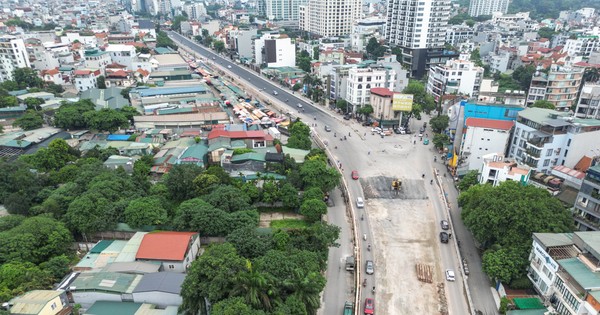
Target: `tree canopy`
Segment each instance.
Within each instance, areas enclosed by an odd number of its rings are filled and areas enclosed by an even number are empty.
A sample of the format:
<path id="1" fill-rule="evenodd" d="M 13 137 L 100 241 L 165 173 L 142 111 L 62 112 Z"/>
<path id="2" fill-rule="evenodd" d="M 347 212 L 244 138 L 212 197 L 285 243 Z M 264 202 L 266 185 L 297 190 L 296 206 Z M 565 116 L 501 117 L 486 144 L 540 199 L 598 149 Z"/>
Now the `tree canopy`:
<path id="1" fill-rule="evenodd" d="M 517 182 L 511 181 L 506 181 L 495 187 L 490 185 L 477 185 L 473 186 L 459 196 L 459 205 L 463 208 L 461 216 L 465 224 L 470 230 L 485 252 L 483 256 L 483 269 L 490 277 L 499 279 L 507 283 L 522 276 L 526 272 L 527 259 L 531 245 L 531 233 L 564 233 L 572 230 L 572 220 L 571 216 L 558 199 L 553 198 L 547 191 L 533 186 L 524 186 Z"/>
<path id="2" fill-rule="evenodd" d="M 295 148 L 299 149 L 308 150 L 310 149 L 312 144 L 310 137 L 310 127 L 302 122 L 300 121 L 295 121 L 291 126 L 289 130 L 290 132 L 290 136 L 288 139 L 287 146 L 291 148 Z"/>

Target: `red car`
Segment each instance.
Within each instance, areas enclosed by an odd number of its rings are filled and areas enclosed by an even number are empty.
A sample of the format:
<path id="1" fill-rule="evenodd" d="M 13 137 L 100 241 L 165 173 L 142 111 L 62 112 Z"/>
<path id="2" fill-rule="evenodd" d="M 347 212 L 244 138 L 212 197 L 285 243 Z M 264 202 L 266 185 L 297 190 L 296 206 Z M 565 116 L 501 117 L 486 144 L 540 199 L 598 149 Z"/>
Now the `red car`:
<path id="1" fill-rule="evenodd" d="M 353 170 L 351 174 L 352 179 L 356 180 L 359 179 L 358 171 L 354 170 Z"/>
<path id="2" fill-rule="evenodd" d="M 366 298 L 365 303 L 364 310 L 364 314 L 374 314 L 374 299 L 370 298 Z"/>

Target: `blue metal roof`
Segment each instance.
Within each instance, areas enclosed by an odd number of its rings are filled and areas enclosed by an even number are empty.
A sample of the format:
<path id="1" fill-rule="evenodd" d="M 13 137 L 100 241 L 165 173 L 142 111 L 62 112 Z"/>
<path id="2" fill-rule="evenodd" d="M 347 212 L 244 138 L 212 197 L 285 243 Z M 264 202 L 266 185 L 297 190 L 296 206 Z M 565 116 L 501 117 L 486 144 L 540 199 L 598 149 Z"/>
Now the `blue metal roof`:
<path id="1" fill-rule="evenodd" d="M 118 135 L 110 134 L 112 135 L 108 135 L 107 140 L 110 141 L 127 141 L 130 137 L 130 135 Z"/>
<path id="2" fill-rule="evenodd" d="M 167 87 L 155 88 L 143 89 L 141 90 L 136 88 L 136 92 L 142 97 L 148 97 L 160 95 L 171 95 L 175 94 L 194 93 L 199 93 L 206 92 L 205 88 L 201 86 L 190 86 L 186 87 Z"/>

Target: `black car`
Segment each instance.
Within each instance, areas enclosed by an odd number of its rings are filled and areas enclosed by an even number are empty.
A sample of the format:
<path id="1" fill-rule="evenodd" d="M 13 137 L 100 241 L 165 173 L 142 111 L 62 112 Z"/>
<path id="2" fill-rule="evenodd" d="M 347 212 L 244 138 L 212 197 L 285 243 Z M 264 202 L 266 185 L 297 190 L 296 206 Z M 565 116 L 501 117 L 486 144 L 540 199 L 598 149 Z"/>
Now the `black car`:
<path id="1" fill-rule="evenodd" d="M 444 232 L 440 232 L 440 241 L 443 243 L 448 243 L 449 241 L 449 237 L 448 233 Z"/>
<path id="2" fill-rule="evenodd" d="M 344 118 L 346 120 L 350 120 L 351 119 L 350 115 L 344 115 L 343 119 Z"/>
<path id="3" fill-rule="evenodd" d="M 401 130 L 397 128 L 395 128 L 393 129 L 394 133 L 399 134 L 401 134 Z"/>

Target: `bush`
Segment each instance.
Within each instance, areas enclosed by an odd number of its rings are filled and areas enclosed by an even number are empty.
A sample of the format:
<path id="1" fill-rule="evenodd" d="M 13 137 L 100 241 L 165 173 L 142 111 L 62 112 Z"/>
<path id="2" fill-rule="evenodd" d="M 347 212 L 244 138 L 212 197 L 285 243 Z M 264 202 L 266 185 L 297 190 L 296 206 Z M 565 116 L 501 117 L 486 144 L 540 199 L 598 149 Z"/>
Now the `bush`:
<path id="1" fill-rule="evenodd" d="M 510 282 L 509 287 L 512 289 L 518 289 L 522 290 L 531 289 L 533 288 L 532 284 L 530 280 L 527 276 L 522 276 L 522 277 L 515 279 Z"/>

